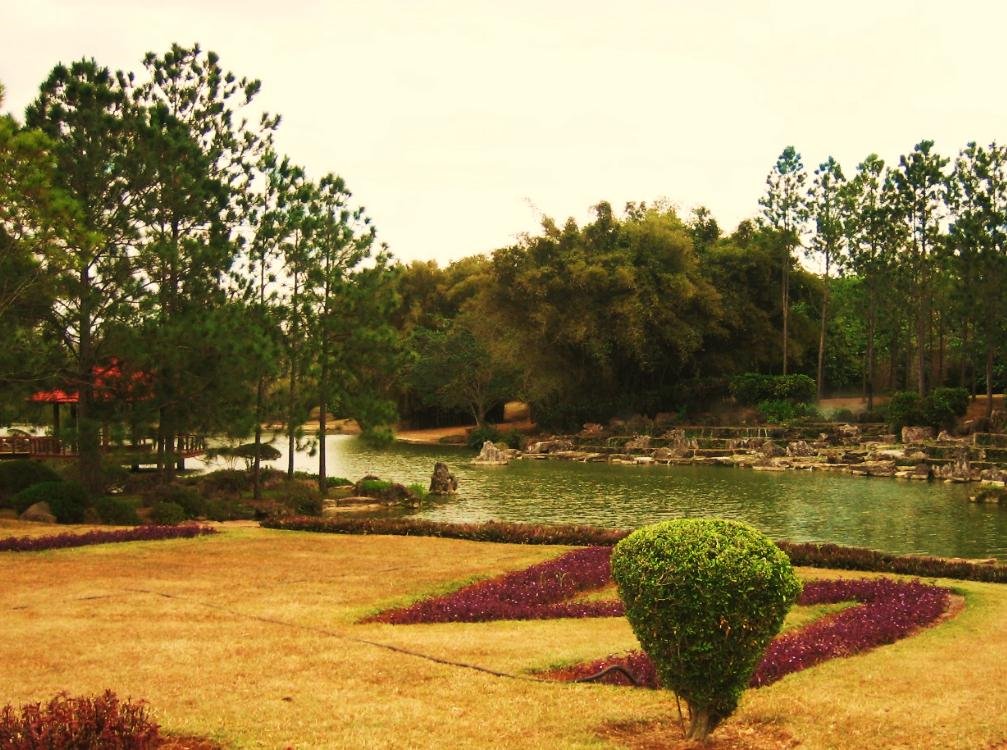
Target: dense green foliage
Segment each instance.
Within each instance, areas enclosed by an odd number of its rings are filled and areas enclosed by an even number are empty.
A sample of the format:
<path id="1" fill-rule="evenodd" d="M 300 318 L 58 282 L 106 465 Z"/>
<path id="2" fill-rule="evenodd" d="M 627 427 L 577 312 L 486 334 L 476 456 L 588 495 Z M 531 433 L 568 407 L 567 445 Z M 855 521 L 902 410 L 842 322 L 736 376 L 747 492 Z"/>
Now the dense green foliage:
<path id="1" fill-rule="evenodd" d="M 886 408 L 887 421 L 893 431 L 899 433 L 904 426 L 930 426 L 936 429 L 951 429 L 959 417 L 965 414 L 968 405 L 969 395 L 966 389 L 958 387 L 934 388 L 926 397 L 921 397 L 917 392 L 901 391 L 893 394 Z"/>
<path id="2" fill-rule="evenodd" d="M 38 461 L 23 459 L 0 461 L 0 499 L 14 495 L 31 486 L 43 482 L 52 482 L 60 480 L 60 476 L 49 466 Z"/>
<path id="3" fill-rule="evenodd" d="M 90 504 L 90 498 L 87 490 L 79 482 L 69 481 L 45 481 L 33 485 L 14 496 L 12 500 L 18 512 L 22 512 L 35 503 L 44 502 L 48 504 L 53 515 L 59 523 L 84 523 L 86 511 Z"/>
<path id="4" fill-rule="evenodd" d="M 815 380 L 803 374 L 775 376 L 752 373 L 745 373 L 731 379 L 731 393 L 739 404 L 750 405 L 765 401 L 788 401 L 794 403 L 809 403 L 815 399 Z"/>
<path id="5" fill-rule="evenodd" d="M 799 596 L 801 587 L 785 554 L 754 528 L 738 522 L 712 519 L 684 519 L 663 522 L 637 530 L 616 545 L 612 555 L 612 574 L 626 608 L 626 614 L 641 645 L 655 665 L 661 684 L 683 698 L 689 705 L 692 718 L 690 737 L 699 740 L 733 712 L 766 646 L 781 627 L 789 607 Z"/>
<path id="6" fill-rule="evenodd" d="M 151 516 L 151 520 L 154 524 L 161 525 L 176 525 L 184 522 L 187 518 L 186 513 L 182 506 L 177 503 L 168 501 L 169 502 L 158 502 L 152 507 Z"/>
<path id="7" fill-rule="evenodd" d="M 102 523 L 112 525 L 139 525 L 141 521 L 137 513 L 134 503 L 123 498 L 112 496 L 106 496 L 95 500 L 94 507 Z"/>

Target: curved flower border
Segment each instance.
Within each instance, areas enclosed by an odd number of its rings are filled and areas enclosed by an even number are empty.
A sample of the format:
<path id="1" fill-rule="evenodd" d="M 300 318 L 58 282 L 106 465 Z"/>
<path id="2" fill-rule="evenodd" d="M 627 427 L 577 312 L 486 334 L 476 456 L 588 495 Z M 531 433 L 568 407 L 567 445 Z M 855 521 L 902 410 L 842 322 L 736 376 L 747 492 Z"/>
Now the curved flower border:
<path id="1" fill-rule="evenodd" d="M 806 583 L 799 604 L 807 605 L 856 601 L 859 605 L 820 619 L 801 629 L 777 636 L 769 645 L 751 680 L 753 688 L 771 684 L 784 676 L 837 657 L 847 656 L 894 642 L 935 621 L 950 607 L 949 590 L 915 581 L 875 578 L 819 580 Z M 570 601 L 577 594 L 604 586 L 611 581 L 609 547 L 586 547 L 516 572 L 468 586 L 452 593 L 423 600 L 406 607 L 386 610 L 363 621 L 402 624 L 601 617 L 623 616 L 624 610 L 621 601 Z M 639 686 L 659 687 L 653 665 L 643 651 L 607 657 L 544 674 L 558 680 L 574 680 L 597 674 L 609 667 L 619 666 L 631 673 Z M 629 680 L 616 669 L 598 680 L 612 684 L 629 684 Z"/>

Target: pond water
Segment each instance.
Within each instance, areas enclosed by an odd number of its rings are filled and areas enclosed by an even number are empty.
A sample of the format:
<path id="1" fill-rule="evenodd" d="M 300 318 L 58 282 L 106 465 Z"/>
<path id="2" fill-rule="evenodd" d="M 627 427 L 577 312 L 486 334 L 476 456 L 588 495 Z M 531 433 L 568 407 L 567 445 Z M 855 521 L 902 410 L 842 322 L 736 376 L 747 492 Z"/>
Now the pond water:
<path id="1" fill-rule="evenodd" d="M 883 478 L 865 478 L 821 472 L 763 472 L 715 466 L 633 466 L 522 460 L 498 468 L 471 465 L 472 452 L 454 447 L 397 445 L 385 450 L 373 450 L 354 437 L 338 435 L 327 438 L 329 475 L 357 480 L 368 473 L 405 484 L 428 484 L 435 461 L 445 461 L 459 480 L 458 496 L 429 502 L 412 515 L 433 520 L 458 522 L 501 521 L 586 524 L 629 528 L 665 519 L 692 516 L 717 516 L 747 521 L 775 539 L 833 542 L 899 553 L 920 553 L 947 556 L 1007 558 L 1007 509 L 970 503 L 967 496 L 976 492 L 976 485 L 915 482 Z M 294 456 L 297 469 L 317 472 L 317 458 L 304 453 Z M 286 468 L 286 444 L 274 443 L 285 456 L 269 465 Z"/>

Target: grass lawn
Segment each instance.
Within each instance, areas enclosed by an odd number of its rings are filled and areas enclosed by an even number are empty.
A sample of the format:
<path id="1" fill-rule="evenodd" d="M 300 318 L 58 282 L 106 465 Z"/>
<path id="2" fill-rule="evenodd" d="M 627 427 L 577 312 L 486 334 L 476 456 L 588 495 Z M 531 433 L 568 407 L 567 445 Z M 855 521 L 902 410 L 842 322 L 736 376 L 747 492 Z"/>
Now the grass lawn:
<path id="1" fill-rule="evenodd" d="M 638 647 L 623 618 L 398 626 L 354 623 L 368 613 L 477 578 L 522 568 L 558 554 L 564 548 L 494 544 L 419 537 L 360 537 L 275 531 L 229 523 L 217 537 L 104 545 L 39 553 L 0 553 L 0 703 L 46 700 L 56 692 L 98 693 L 109 687 L 122 697 L 147 698 L 157 720 L 167 732 L 211 737 L 228 747 L 483 748 L 657 747 L 674 736 L 675 700 L 655 690 L 538 682 L 533 672 Z M 739 712 L 712 736 L 724 747 L 786 747 L 799 740 L 801 748 L 988 748 L 1007 739 L 1007 586 L 946 581 L 966 598 L 966 608 L 955 618 L 891 646 L 796 673 L 767 688 L 747 692 Z M 0 528 L 0 536 L 67 530 L 9 523 Z M 801 570 L 806 578 L 840 574 Z"/>

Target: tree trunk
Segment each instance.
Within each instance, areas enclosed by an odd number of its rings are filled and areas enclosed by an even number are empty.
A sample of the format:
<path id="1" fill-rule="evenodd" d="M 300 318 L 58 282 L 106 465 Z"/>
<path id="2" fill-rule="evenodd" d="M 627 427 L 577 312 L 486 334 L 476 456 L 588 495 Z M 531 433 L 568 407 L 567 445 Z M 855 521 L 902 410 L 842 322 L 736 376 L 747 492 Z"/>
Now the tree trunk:
<path id="1" fill-rule="evenodd" d="M 262 499 L 261 474 L 262 417 L 262 408 L 264 396 L 264 379 L 260 374 L 257 383 L 255 417 L 254 440 L 255 451 L 253 461 L 253 498 L 258 501 Z"/>
<path id="2" fill-rule="evenodd" d="M 824 354 L 826 330 L 827 310 L 829 299 L 829 258 L 826 256 L 824 287 L 820 325 L 819 342 L 817 364 L 817 400 L 822 401 L 824 390 Z"/>
<path id="3" fill-rule="evenodd" d="M 294 476 L 294 460 L 296 444 L 295 434 L 296 390 L 296 364 L 292 358 L 290 373 L 288 394 L 288 420 L 287 429 L 288 455 L 287 476 L 290 481 Z"/>
<path id="4" fill-rule="evenodd" d="M 691 720 L 687 735 L 687 739 L 701 742 L 705 741 L 711 730 L 711 716 L 708 708 L 701 708 L 690 705 Z"/>
<path id="5" fill-rule="evenodd" d="M 788 334 L 789 312 L 789 288 L 790 254 L 789 245 L 785 249 L 785 254 L 782 279 L 782 374 L 787 376 L 788 370 Z"/>
<path id="6" fill-rule="evenodd" d="M 991 344 L 987 344 L 986 361 L 986 403 L 985 416 L 987 420 L 991 419 L 993 408 L 993 376 L 994 350 Z"/>
<path id="7" fill-rule="evenodd" d="M 926 355 L 927 323 L 926 316 L 922 310 L 917 310 L 917 317 L 916 331 L 917 345 L 916 360 L 917 380 L 917 391 L 921 398 L 926 396 L 927 390 Z"/>
<path id="8" fill-rule="evenodd" d="M 876 310 L 872 299 L 869 312 L 868 320 L 867 360 L 866 377 L 866 386 L 867 408 L 869 412 L 874 410 L 874 387 L 875 347 Z"/>
<path id="9" fill-rule="evenodd" d="M 92 409 L 94 394 L 94 368 L 96 364 L 94 350 L 93 325 L 90 296 L 92 292 L 90 275 L 87 266 L 81 271 L 80 282 L 82 291 L 79 326 L 79 380 L 77 414 L 77 433 L 79 470 L 81 483 L 92 493 L 99 494 L 105 489 L 102 485 L 98 427 L 92 415 Z"/>
<path id="10" fill-rule="evenodd" d="M 319 457 L 318 485 L 320 494 L 323 498 L 327 496 L 326 451 L 326 421 L 327 401 L 326 397 L 328 384 L 327 377 L 327 363 L 325 359 L 327 352 L 323 346 L 323 358 L 320 370 L 319 387 L 320 391 L 318 427 Z"/>

